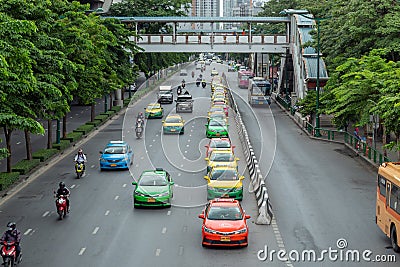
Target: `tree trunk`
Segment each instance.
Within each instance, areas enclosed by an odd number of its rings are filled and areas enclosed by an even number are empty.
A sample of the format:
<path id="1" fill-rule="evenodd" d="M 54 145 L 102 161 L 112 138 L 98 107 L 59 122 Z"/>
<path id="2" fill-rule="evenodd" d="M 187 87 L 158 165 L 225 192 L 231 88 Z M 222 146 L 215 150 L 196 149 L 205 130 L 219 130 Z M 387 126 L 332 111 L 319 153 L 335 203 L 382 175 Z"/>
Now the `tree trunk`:
<path id="1" fill-rule="evenodd" d="M 67 116 L 66 114 L 63 118 L 63 122 L 62 137 L 65 138 L 66 138 L 67 132 Z"/>
<path id="2" fill-rule="evenodd" d="M 47 145 L 47 149 L 51 149 L 52 147 L 52 136 L 53 132 L 52 125 L 52 121 L 50 118 L 48 121 L 48 132 Z"/>
<path id="3" fill-rule="evenodd" d="M 399 143 L 400 139 L 399 141 L 400 137 L 398 133 L 396 135 L 396 147 L 395 147 L 397 150 L 397 161 L 400 161 L 400 156 Z"/>
<path id="4" fill-rule="evenodd" d="M 386 158 L 387 156 L 387 150 L 385 146 L 387 143 L 387 139 L 386 128 L 383 124 L 383 137 L 382 141 L 383 145 L 382 150 L 383 148 L 383 154 Z"/>
<path id="5" fill-rule="evenodd" d="M 113 106 L 112 105 L 113 98 L 112 97 L 112 93 L 110 93 L 109 96 L 109 108 L 110 110 Z"/>
<path id="6" fill-rule="evenodd" d="M 7 172 L 11 172 L 11 163 L 12 159 L 11 144 L 11 139 L 12 131 L 14 131 L 9 129 L 5 126 L 4 125 L 4 130 L 6 141 L 6 147 L 9 153 L 7 159 Z"/>
<path id="7" fill-rule="evenodd" d="M 27 160 L 31 160 L 32 158 L 32 148 L 30 132 L 26 130 L 24 130 L 25 137 L 26 153 Z"/>
<path id="8" fill-rule="evenodd" d="M 91 119 L 90 117 L 91 122 L 93 122 L 95 117 L 95 103 L 92 103 L 91 106 L 91 114 L 90 112 Z"/>

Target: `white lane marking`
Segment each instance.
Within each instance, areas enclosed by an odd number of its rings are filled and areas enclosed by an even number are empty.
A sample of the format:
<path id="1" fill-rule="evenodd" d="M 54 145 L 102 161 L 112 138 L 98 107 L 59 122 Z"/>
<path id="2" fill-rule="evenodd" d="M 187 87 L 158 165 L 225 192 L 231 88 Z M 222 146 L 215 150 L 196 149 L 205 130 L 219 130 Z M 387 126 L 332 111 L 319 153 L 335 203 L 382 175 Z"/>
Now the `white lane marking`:
<path id="1" fill-rule="evenodd" d="M 190 138 L 189 140 L 188 138 L 187 142 L 191 142 Z"/>
<path id="2" fill-rule="evenodd" d="M 285 246 L 281 235 L 280 232 L 278 225 L 275 218 L 273 218 L 271 222 L 272 227 L 275 237 L 276 242 L 279 248 L 283 250 L 285 250 Z M 285 265 L 291 267 L 293 266 L 292 262 L 289 259 L 285 258 Z"/>
<path id="3" fill-rule="evenodd" d="M 167 228 L 165 227 L 163 227 L 162 232 L 162 234 L 165 234 L 167 230 Z"/>
<path id="4" fill-rule="evenodd" d="M 152 144 L 150 144 L 149 147 L 152 147 Z"/>
<path id="5" fill-rule="evenodd" d="M 94 235 L 98 232 L 99 228 L 100 227 L 95 227 L 92 233 L 92 235 Z"/>
<path id="6" fill-rule="evenodd" d="M 139 164 L 136 164 L 135 168 L 136 166 L 136 168 L 139 167 Z"/>
<path id="7" fill-rule="evenodd" d="M 33 230 L 29 228 L 30 229 L 27 229 L 24 233 L 24 235 L 27 235 Z"/>
<path id="8" fill-rule="evenodd" d="M 43 217 L 45 217 L 51 212 L 47 211 L 41 216 Z"/>
<path id="9" fill-rule="evenodd" d="M 189 134 L 190 137 L 193 135 Z"/>
<path id="10" fill-rule="evenodd" d="M 184 151 L 184 153 L 187 153 L 187 151 Z"/>
<path id="11" fill-rule="evenodd" d="M 171 211 L 168 211 L 167 214 L 167 216 L 170 216 L 171 215 Z"/>
<path id="12" fill-rule="evenodd" d="M 157 257 L 160 255 L 161 249 L 157 248 L 155 254 Z"/>
<path id="13" fill-rule="evenodd" d="M 15 143 L 18 145 L 22 143 L 20 142 Z"/>
<path id="14" fill-rule="evenodd" d="M 143 156 L 139 158 L 142 160 L 145 158 Z"/>
<path id="15" fill-rule="evenodd" d="M 193 129 L 189 130 L 192 132 L 193 132 Z"/>
<path id="16" fill-rule="evenodd" d="M 78 255 L 83 255 L 84 251 L 85 253 L 86 248 L 84 247 L 82 248 L 81 248 Z"/>
<path id="17" fill-rule="evenodd" d="M 153 143 L 154 142 L 157 140 L 153 139 Z"/>
<path id="18" fill-rule="evenodd" d="M 128 184 L 123 184 L 122 188 L 123 186 L 125 188 L 127 185 Z"/>
<path id="19" fill-rule="evenodd" d="M 71 189 L 76 187 L 76 185 L 74 184 L 70 186 Z"/>
<path id="20" fill-rule="evenodd" d="M 108 209 L 105 213 L 105 216 L 108 216 L 110 212 Z"/>
<path id="21" fill-rule="evenodd" d="M 181 173 L 176 174 L 179 176 L 181 176 Z"/>
<path id="22" fill-rule="evenodd" d="M 92 168 L 93 168 L 96 166 L 94 165 L 89 166 Z"/>
<path id="23" fill-rule="evenodd" d="M 117 196 L 115 196 L 114 200 L 118 200 L 119 198 L 118 194 Z"/>
<path id="24" fill-rule="evenodd" d="M 179 246 L 179 254 L 178 252 L 179 256 L 182 256 L 184 251 L 184 250 L 183 246 Z"/>
<path id="25" fill-rule="evenodd" d="M 180 167 L 183 167 L 185 165 L 181 164 Z"/>

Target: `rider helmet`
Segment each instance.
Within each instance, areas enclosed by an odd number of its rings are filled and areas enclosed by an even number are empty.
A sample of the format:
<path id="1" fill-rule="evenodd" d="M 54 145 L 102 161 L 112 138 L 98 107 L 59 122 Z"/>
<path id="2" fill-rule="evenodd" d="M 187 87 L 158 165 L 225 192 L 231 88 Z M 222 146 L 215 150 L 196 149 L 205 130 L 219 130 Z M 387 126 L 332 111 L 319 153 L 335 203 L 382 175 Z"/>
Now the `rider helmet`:
<path id="1" fill-rule="evenodd" d="M 83 154 L 83 150 L 81 149 L 79 149 L 78 152 L 78 154 Z"/>
<path id="2" fill-rule="evenodd" d="M 61 189 L 65 188 L 65 183 L 64 182 L 60 182 L 59 185 L 59 186 Z"/>
<path id="3" fill-rule="evenodd" d="M 7 226 L 9 231 L 12 231 L 16 229 L 16 223 L 14 222 L 8 222 Z"/>

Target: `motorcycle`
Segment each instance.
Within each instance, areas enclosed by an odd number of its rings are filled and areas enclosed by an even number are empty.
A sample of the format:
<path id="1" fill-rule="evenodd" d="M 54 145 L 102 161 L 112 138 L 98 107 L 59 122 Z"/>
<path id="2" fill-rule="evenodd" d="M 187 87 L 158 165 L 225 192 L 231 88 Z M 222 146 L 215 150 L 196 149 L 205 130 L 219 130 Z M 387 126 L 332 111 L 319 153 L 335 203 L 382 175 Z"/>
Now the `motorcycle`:
<path id="1" fill-rule="evenodd" d="M 184 89 L 185 89 L 185 81 L 182 81 L 181 87 Z"/>
<path id="2" fill-rule="evenodd" d="M 206 86 L 206 82 L 204 81 L 200 84 L 202 84 L 202 88 L 205 88 Z"/>
<path id="3" fill-rule="evenodd" d="M 59 195 L 56 200 L 56 202 L 57 214 L 59 215 L 59 219 L 61 220 L 66 217 L 67 211 L 67 197 L 63 195 Z"/>
<path id="4" fill-rule="evenodd" d="M 178 86 L 177 90 L 177 94 L 180 95 L 182 93 L 182 89 L 181 86 Z"/>
<path id="5" fill-rule="evenodd" d="M 136 124 L 136 126 L 135 130 L 136 136 L 137 138 L 141 138 L 143 133 L 143 122 L 140 120 L 138 120 Z"/>
<path id="6" fill-rule="evenodd" d="M 16 253 L 16 248 L 15 241 L 4 241 L 2 242 L 1 255 L 3 259 L 3 265 L 7 267 L 11 267 L 15 266 L 21 262 L 21 253 L 18 258 L 17 260 Z"/>
<path id="7" fill-rule="evenodd" d="M 78 179 L 81 179 L 79 178 L 83 177 L 85 166 L 84 167 L 84 162 L 80 161 L 82 162 L 76 161 L 75 164 L 75 171 Z"/>
<path id="8" fill-rule="evenodd" d="M 192 72 L 192 77 L 193 79 L 195 74 L 193 70 Z"/>

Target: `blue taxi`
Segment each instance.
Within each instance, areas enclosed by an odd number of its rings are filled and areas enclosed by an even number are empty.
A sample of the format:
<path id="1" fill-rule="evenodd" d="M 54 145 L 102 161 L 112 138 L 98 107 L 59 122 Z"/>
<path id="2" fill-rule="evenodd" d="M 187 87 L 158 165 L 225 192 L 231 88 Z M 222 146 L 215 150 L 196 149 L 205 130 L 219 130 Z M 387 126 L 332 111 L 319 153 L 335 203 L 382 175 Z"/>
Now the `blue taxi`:
<path id="1" fill-rule="evenodd" d="M 129 167 L 133 162 L 133 158 L 134 154 L 132 149 L 128 143 L 124 141 L 110 141 L 106 146 L 103 151 L 100 151 L 100 170 L 111 169 L 129 169 Z"/>

